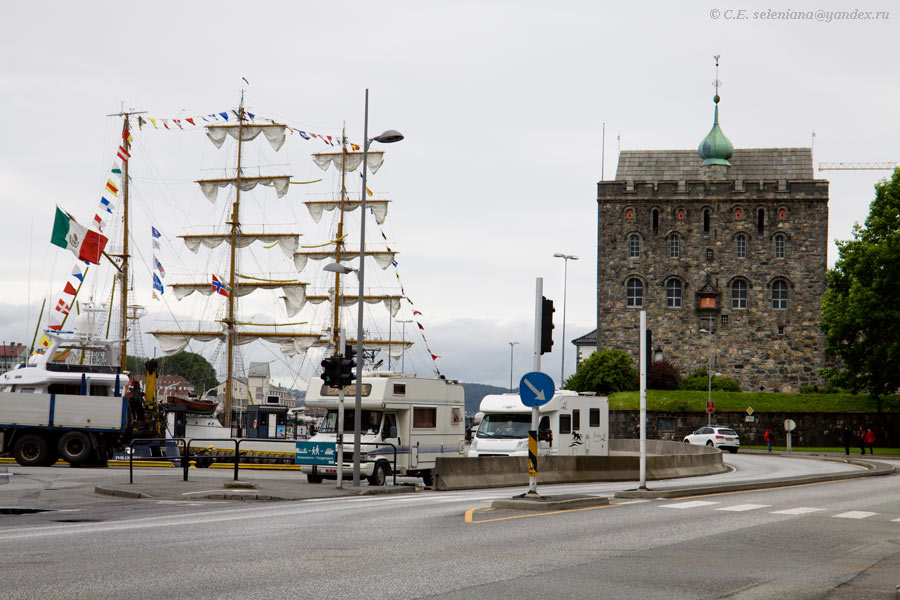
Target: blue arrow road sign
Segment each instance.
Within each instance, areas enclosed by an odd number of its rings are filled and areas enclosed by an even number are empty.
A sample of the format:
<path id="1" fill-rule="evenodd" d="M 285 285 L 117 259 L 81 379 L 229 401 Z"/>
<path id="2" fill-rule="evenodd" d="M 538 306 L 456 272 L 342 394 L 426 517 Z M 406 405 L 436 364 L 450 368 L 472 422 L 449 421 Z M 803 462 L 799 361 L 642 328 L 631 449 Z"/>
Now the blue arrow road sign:
<path id="1" fill-rule="evenodd" d="M 553 397 L 555 390 L 554 382 L 550 376 L 541 372 L 531 372 L 526 374 L 521 378 L 519 388 L 519 394 L 522 402 L 525 406 L 532 407 L 538 407 L 546 403 Z"/>

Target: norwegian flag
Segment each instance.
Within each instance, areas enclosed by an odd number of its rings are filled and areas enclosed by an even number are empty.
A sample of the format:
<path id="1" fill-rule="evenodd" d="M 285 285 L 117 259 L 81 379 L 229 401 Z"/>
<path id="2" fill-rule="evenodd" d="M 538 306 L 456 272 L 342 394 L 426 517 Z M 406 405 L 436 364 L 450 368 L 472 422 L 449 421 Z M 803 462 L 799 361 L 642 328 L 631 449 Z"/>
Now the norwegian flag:
<path id="1" fill-rule="evenodd" d="M 225 297 L 229 297 L 228 291 L 224 283 L 214 274 L 212 276 L 212 288 L 214 292 Z"/>

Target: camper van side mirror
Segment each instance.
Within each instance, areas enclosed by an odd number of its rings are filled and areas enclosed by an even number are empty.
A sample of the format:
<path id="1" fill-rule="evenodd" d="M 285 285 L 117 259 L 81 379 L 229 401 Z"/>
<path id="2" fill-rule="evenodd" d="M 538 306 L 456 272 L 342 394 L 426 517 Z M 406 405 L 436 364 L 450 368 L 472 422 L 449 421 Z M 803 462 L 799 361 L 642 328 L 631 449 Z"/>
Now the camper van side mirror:
<path id="1" fill-rule="evenodd" d="M 548 429 L 544 430 L 540 430 L 538 437 L 539 441 L 547 441 L 552 445 L 553 438 L 551 430 Z"/>

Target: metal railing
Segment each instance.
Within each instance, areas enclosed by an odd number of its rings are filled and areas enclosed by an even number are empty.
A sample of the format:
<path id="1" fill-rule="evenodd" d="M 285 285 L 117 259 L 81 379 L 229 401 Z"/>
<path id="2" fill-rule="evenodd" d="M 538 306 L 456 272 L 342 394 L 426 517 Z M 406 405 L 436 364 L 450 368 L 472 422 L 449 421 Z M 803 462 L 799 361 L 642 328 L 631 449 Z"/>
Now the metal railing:
<path id="1" fill-rule="evenodd" d="M 154 442 L 161 442 L 165 444 L 168 442 L 173 442 L 178 446 L 186 446 L 186 440 L 183 438 L 138 438 L 131 440 L 129 446 L 129 483 L 133 484 L 134 447 L 136 443 L 140 443 L 148 445 L 148 446 Z M 151 456 L 149 457 L 140 457 L 138 461 L 156 461 L 159 459 L 163 459 L 167 460 L 175 457 L 159 457 Z M 179 456 L 178 458 L 184 462 L 186 457 Z"/>

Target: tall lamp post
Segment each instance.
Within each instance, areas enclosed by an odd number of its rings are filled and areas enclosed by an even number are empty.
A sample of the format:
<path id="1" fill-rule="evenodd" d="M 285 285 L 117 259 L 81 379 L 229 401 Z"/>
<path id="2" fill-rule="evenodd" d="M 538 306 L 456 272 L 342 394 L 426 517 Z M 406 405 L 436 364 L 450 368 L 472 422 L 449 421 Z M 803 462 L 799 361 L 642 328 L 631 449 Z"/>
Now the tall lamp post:
<path id="1" fill-rule="evenodd" d="M 705 333 L 709 335 L 708 365 L 708 408 L 711 402 L 711 391 L 712 369 L 713 338 L 713 334 L 710 327 L 710 329 L 699 329 L 700 333 Z M 707 410 L 708 418 L 708 426 L 711 426 L 711 417 L 712 413 Z"/>
<path id="2" fill-rule="evenodd" d="M 398 320 L 394 322 L 402 324 L 402 341 L 405 347 L 405 325 L 414 321 L 410 319 L 411 320 Z M 405 373 L 405 351 L 401 358 L 401 373 Z"/>
<path id="3" fill-rule="evenodd" d="M 513 349 L 515 345 L 519 344 L 519 342 L 509 342 L 510 348 L 510 382 L 509 391 L 512 392 L 513 390 Z"/>
<path id="4" fill-rule="evenodd" d="M 561 347 L 562 351 L 560 383 L 560 387 L 562 387 L 564 383 L 565 359 L 566 336 L 565 335 L 566 311 L 567 279 L 567 264 L 569 260 L 578 260 L 578 256 L 559 253 L 556 253 L 552 256 L 564 259 L 564 287 L 563 310 L 562 333 L 562 343 Z"/>
<path id="5" fill-rule="evenodd" d="M 363 324 L 365 257 L 365 239 L 367 180 L 367 157 L 370 144 L 374 141 L 382 143 L 393 143 L 401 140 L 405 137 L 397 130 L 387 130 L 372 139 L 368 138 L 368 106 L 369 90 L 365 90 L 364 138 L 362 168 L 362 180 L 360 209 L 361 213 L 359 267 L 358 271 L 359 289 L 356 352 L 357 365 L 354 413 L 354 453 L 352 486 L 359 486 L 360 480 L 361 393 L 362 389 L 362 377 L 364 357 L 363 352 Z"/>

